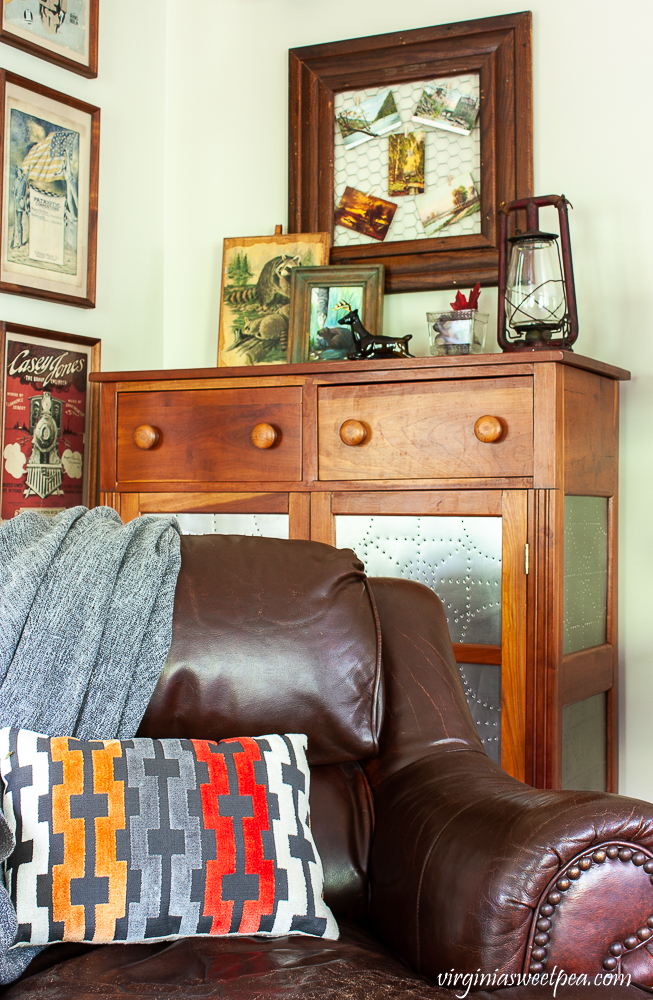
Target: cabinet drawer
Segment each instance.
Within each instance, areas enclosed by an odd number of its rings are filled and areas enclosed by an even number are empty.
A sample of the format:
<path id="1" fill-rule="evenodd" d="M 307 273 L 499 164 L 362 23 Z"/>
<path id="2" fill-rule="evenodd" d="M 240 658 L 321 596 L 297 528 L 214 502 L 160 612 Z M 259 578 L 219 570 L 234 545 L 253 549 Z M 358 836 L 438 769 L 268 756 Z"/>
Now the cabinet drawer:
<path id="1" fill-rule="evenodd" d="M 118 393 L 117 428 L 117 482 L 172 483 L 295 481 L 301 479 L 301 387 L 260 388 L 163 391 Z M 277 432 L 277 440 L 271 447 L 259 449 L 251 441 L 252 428 L 259 423 L 269 423 Z M 159 432 L 158 442 L 151 449 L 143 450 L 134 443 L 134 432 L 140 425 L 149 425 Z"/>
<path id="2" fill-rule="evenodd" d="M 533 475 L 533 393 L 531 377 L 494 378 L 430 383 L 390 384 L 322 387 L 319 391 L 319 479 L 324 480 L 352 480 L 528 477 Z M 501 437 L 490 444 L 478 440 L 474 430 L 476 421 L 485 414 L 497 417 L 501 424 Z M 344 422 L 351 419 L 361 422 L 367 432 L 361 444 L 347 445 L 341 440 L 340 430 Z"/>

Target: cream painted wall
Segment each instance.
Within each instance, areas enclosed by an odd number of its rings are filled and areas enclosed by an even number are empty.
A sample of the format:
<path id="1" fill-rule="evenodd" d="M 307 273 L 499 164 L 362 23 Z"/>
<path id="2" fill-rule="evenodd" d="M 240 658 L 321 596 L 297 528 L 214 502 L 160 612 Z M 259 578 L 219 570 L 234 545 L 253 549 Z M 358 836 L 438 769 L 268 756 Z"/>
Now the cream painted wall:
<path id="1" fill-rule="evenodd" d="M 165 162 L 165 125 L 166 17 L 153 0 L 105 0 L 101 3 L 99 77 L 92 81 L 10 47 L 0 44 L 0 66 L 101 108 L 100 173 L 97 291 L 96 308 L 91 310 L 0 293 L 0 319 L 72 333 L 102 337 L 102 366 L 109 370 L 158 367 L 163 365 L 163 217 Z M 142 22 L 134 19 L 134 4 L 143 11 Z M 143 45 L 137 26 L 147 35 L 148 43 Z"/>
<path id="2" fill-rule="evenodd" d="M 90 82 L 0 45 L 1 65 L 102 106 L 102 129 L 98 309 L 88 311 L 0 295 L 2 318 L 102 336 L 104 369 L 213 365 L 216 357 L 222 238 L 273 232 L 275 223 L 287 223 L 287 49 L 295 46 L 509 12 L 516 8 L 498 0 L 413 0 L 409 8 L 388 0 L 182 0 L 102 0 L 99 80 Z M 564 192 L 575 205 L 571 220 L 581 326 L 579 351 L 631 369 L 634 380 L 623 388 L 620 626 L 624 677 L 621 716 L 621 787 L 624 792 L 653 800 L 653 771 L 648 764 L 649 721 L 653 713 L 653 648 L 648 595 L 653 592 L 653 521 L 650 510 L 653 487 L 653 312 L 648 302 L 653 265 L 653 207 L 648 191 L 653 142 L 646 113 L 652 102 L 653 79 L 648 68 L 653 9 L 641 0 L 625 0 L 617 7 L 606 0 L 530 0 L 534 16 L 535 177 L 537 193 Z M 386 331 L 412 332 L 425 353 L 424 312 L 448 303 L 449 293 L 421 293 L 386 298 Z M 481 303 L 494 313 L 495 294 L 485 292 Z"/>

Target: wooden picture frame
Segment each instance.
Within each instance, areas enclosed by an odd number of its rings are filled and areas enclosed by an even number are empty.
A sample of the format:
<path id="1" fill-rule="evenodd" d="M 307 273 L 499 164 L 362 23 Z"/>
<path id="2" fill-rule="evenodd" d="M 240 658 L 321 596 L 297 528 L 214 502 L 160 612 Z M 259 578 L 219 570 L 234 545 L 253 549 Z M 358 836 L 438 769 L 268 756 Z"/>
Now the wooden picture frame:
<path id="1" fill-rule="evenodd" d="M 100 370 L 101 339 L 64 333 L 0 321 L 0 499 L 0 522 L 26 509 L 34 509 L 50 514 L 81 504 L 91 507 L 97 503 L 98 476 L 99 384 L 90 382 L 89 374 Z"/>
<path id="2" fill-rule="evenodd" d="M 99 0 L 47 0 L 47 4 L 35 0 L 5 0 L 0 11 L 0 41 L 88 78 L 96 78 L 98 74 L 98 46 Z"/>
<path id="3" fill-rule="evenodd" d="M 332 266 L 294 269 L 291 275 L 291 302 L 288 356 L 288 363 L 303 363 L 311 361 L 340 360 L 355 348 L 348 327 L 328 326 L 329 337 L 325 338 L 323 331 L 311 330 L 311 321 L 315 316 L 316 306 L 313 292 L 318 289 L 333 290 L 339 300 L 342 293 L 353 288 L 360 289 L 360 301 L 347 303 L 353 308 L 358 308 L 362 323 L 372 335 L 380 335 L 383 329 L 384 264 L 374 264 L 365 266 Z M 311 332 L 322 334 L 319 339 L 325 342 L 325 347 L 321 349 L 311 342 Z M 325 317 L 333 313 L 333 307 L 336 303 L 327 301 Z"/>
<path id="4" fill-rule="evenodd" d="M 220 318 L 217 366 L 235 367 L 286 363 L 291 293 L 290 276 L 294 267 L 328 265 L 331 236 L 324 232 L 281 235 L 280 231 L 271 236 L 228 238 L 224 240 L 220 305 Z"/>
<path id="5" fill-rule="evenodd" d="M 0 239 L 0 291 L 90 308 L 95 307 L 99 157 L 100 109 L 0 69 L 0 133 L 3 137 L 0 159 L 1 234 Z"/>
<path id="6" fill-rule="evenodd" d="M 319 229 L 334 232 L 334 100 L 339 93 L 414 81 L 427 81 L 463 74 L 478 74 L 480 83 L 481 197 L 481 231 L 478 235 L 448 236 L 332 248 L 331 264 L 358 264 L 385 263 L 387 293 L 475 285 L 496 285 L 498 280 L 498 237 L 497 214 L 500 204 L 533 194 L 531 13 L 526 12 L 298 48 L 290 51 L 289 178 L 289 226 L 299 232 Z"/>

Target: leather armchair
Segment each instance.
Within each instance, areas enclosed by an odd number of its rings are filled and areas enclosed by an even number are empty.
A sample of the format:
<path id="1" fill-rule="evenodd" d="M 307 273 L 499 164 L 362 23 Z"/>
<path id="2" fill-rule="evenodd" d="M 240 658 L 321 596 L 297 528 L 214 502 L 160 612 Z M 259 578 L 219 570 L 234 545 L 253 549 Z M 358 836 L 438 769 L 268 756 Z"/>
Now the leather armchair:
<path id="1" fill-rule="evenodd" d="M 175 601 L 173 641 L 168 660 L 140 728 L 140 735 L 212 739 L 277 732 L 307 732 L 311 778 L 312 828 L 325 868 L 325 896 L 341 926 L 337 942 L 306 938 L 261 939 L 195 938 L 155 945 L 53 946 L 37 956 L 21 980 L 4 991 L 7 998 L 35 996 L 47 1000 L 104 996 L 234 998 L 420 998 L 438 1000 L 472 992 L 515 1000 L 553 995 L 538 983 L 514 985 L 523 973 L 552 976 L 558 997 L 636 997 L 653 988 L 653 805 L 605 793 L 536 791 L 509 777 L 486 756 L 468 711 L 441 604 L 429 589 L 406 580 L 367 579 L 353 553 L 317 543 L 234 536 L 187 536 L 182 539 L 182 565 Z M 632 976 L 632 985 L 605 985 L 602 978 L 615 973 Z M 586 976 L 589 985 L 575 986 L 571 976 Z"/>

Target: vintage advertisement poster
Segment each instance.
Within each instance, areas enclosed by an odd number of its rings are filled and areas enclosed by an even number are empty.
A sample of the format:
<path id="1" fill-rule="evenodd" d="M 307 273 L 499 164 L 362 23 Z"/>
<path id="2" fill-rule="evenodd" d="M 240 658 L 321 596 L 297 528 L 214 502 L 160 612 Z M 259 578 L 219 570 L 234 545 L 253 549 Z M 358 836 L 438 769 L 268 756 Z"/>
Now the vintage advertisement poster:
<path id="1" fill-rule="evenodd" d="M 89 64 L 89 0 L 4 0 L 3 26 L 6 31 L 18 38 L 33 43 L 46 52 L 58 53 L 74 63 L 84 66 Z"/>
<path id="2" fill-rule="evenodd" d="M 3 359 L 4 373 L 2 436 L 2 490 L 0 518 L 6 520 L 29 508 L 51 513 L 86 502 L 88 473 L 87 462 L 90 422 L 88 375 L 91 368 L 91 346 L 58 342 L 7 332 Z"/>
<path id="3" fill-rule="evenodd" d="M 7 83 L 5 117 L 1 280 L 30 288 L 63 293 L 83 298 L 87 293 L 89 182 L 91 128 L 89 115 L 40 95 L 31 94 L 23 88 Z"/>

